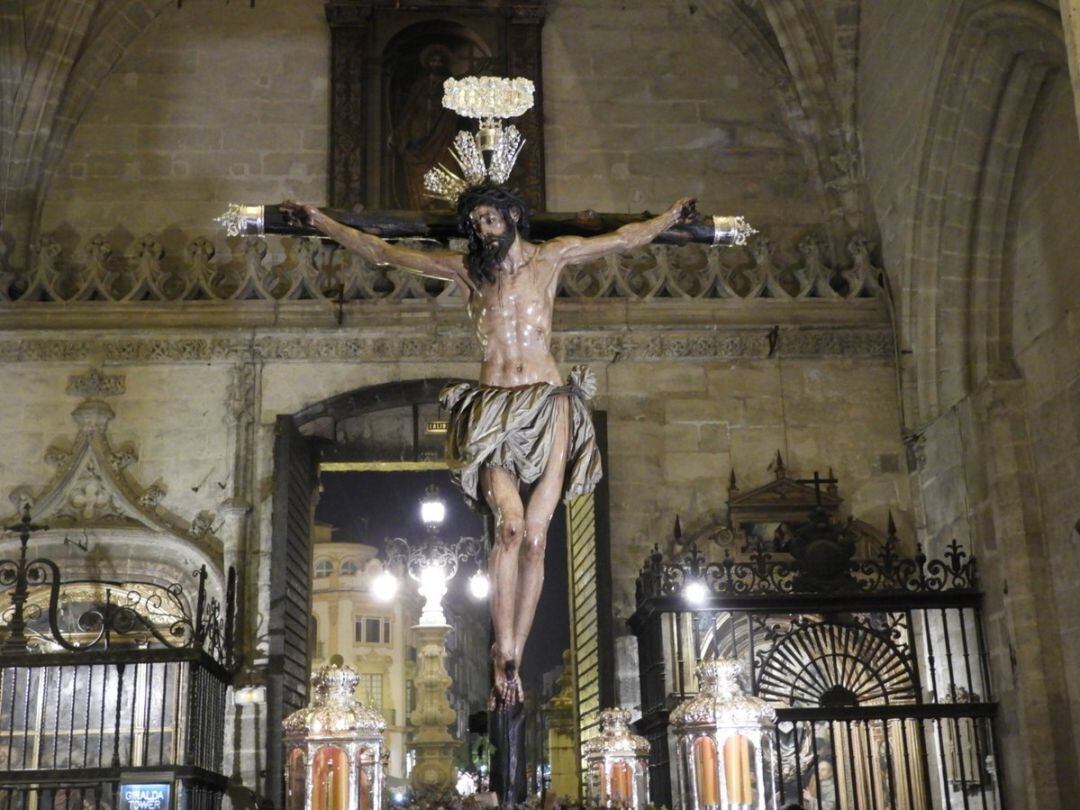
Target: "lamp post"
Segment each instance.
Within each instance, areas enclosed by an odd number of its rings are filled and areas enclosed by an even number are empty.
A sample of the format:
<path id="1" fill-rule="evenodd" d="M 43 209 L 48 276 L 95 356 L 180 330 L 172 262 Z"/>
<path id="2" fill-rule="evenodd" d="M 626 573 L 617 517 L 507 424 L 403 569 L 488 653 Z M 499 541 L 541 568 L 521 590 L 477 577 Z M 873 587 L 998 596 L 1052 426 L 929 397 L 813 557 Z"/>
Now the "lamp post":
<path id="1" fill-rule="evenodd" d="M 413 787 L 451 787 L 456 782 L 452 755 L 460 742 L 448 733 L 447 726 L 455 721 L 456 715 L 447 698 L 447 690 L 453 682 L 445 668 L 445 639 L 450 630 L 442 605 L 449 583 L 456 575 L 461 561 L 475 559 L 478 563 L 483 545 L 477 538 L 463 537 L 453 544 L 442 543 L 439 536 L 446 510 L 436 487 L 431 485 L 420 503 L 420 513 L 427 535 L 423 542 L 411 544 L 405 538 L 397 537 L 387 540 L 385 545 L 386 569 L 373 584 L 374 596 L 383 599 L 392 598 L 400 586 L 393 569 L 404 570 L 417 584 L 417 588 L 424 601 L 418 624 L 412 627 L 417 649 L 417 674 L 414 680 L 416 704 L 408 719 L 416 729 L 410 747 L 417 755 L 410 777 Z M 479 599 L 487 596 L 487 578 L 481 570 L 470 579 L 470 591 Z"/>
<path id="2" fill-rule="evenodd" d="M 430 485 L 420 503 L 420 514 L 427 535 L 422 543 L 411 543 L 401 536 L 385 540 L 386 570 L 377 577 L 374 586 L 374 596 L 384 602 L 393 597 L 400 585 L 392 569 L 403 569 L 415 583 L 424 601 L 418 626 L 446 626 L 446 617 L 441 604 L 449 583 L 457 574 L 460 561 L 473 560 L 479 565 L 484 543 L 475 537 L 462 537 L 451 545 L 440 540 L 440 529 L 445 519 L 445 506 L 435 485 Z M 477 599 L 487 598 L 489 588 L 486 573 L 480 568 L 469 580 L 470 593 Z"/>

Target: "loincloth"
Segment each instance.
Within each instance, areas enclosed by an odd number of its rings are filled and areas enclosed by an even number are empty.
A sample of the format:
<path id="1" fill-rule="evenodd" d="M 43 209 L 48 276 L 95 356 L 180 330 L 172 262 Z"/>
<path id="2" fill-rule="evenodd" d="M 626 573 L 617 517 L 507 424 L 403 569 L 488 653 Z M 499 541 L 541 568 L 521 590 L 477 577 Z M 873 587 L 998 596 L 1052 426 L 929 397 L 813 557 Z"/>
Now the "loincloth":
<path id="1" fill-rule="evenodd" d="M 486 466 L 504 468 L 526 484 L 535 482 L 546 469 L 553 445 L 558 399 L 564 396 L 569 405 L 570 432 L 563 492 L 564 500 L 592 492 L 602 476 L 601 458 L 587 401 L 596 391 L 595 377 L 586 366 L 577 366 L 570 372 L 568 385 L 557 386 L 544 382 L 510 388 L 463 383 L 448 386 L 440 393 L 440 400 L 449 413 L 446 446 L 446 459 L 452 478 L 473 506 L 485 505 L 479 482 L 480 470 Z"/>

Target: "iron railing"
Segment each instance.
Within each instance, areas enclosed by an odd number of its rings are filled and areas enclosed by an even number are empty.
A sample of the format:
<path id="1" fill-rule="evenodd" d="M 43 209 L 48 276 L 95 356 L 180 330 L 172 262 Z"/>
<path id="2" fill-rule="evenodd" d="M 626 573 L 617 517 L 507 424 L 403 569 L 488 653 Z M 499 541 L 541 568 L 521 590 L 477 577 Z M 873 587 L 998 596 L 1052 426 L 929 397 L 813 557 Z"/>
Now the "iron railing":
<path id="1" fill-rule="evenodd" d="M 975 561 L 953 542 L 942 559 L 900 556 L 894 526 L 874 557 L 857 561 L 843 529 L 819 513 L 783 551 L 767 550 L 764 542 L 752 542 L 741 560 L 727 553 L 721 561 L 708 564 L 695 546 L 677 560 L 668 561 L 656 550 L 648 559 L 637 582 L 637 609 L 630 622 L 639 644 L 642 717 L 637 727 L 651 742 L 651 800 L 673 807 L 674 750 L 667 718 L 673 707 L 697 691 L 696 663 L 719 655 L 742 660 L 749 690 L 777 708 L 773 764 L 780 775 L 778 805 L 798 803 L 805 807 L 990 810 L 1001 807 L 993 749 L 994 703 L 982 630 Z M 689 583 L 704 585 L 702 603 L 692 605 L 682 594 Z"/>
<path id="2" fill-rule="evenodd" d="M 232 648 L 236 571 L 229 569 L 224 606 L 208 594 L 205 566 L 192 574 L 199 586 L 190 597 L 182 585 L 129 580 L 64 579 L 55 561 L 28 557 L 28 539 L 38 529 L 25 512 L 21 523 L 9 528 L 21 535 L 18 559 L 0 560 L 0 593 L 10 593 L 10 604 L 0 618 L 0 810 L 68 810 L 81 807 L 110 808 L 126 806 L 121 793 L 148 782 L 168 784 L 171 795 L 169 806 L 218 810 L 227 780 L 222 774 L 227 689 L 238 662 Z"/>

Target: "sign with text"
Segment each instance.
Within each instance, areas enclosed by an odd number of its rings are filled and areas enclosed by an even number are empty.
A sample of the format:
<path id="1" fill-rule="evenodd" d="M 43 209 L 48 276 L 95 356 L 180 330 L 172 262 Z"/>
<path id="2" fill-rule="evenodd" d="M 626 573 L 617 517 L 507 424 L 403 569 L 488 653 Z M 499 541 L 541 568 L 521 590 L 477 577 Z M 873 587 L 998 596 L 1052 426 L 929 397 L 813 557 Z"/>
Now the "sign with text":
<path id="1" fill-rule="evenodd" d="M 170 810 L 171 784 L 121 784 L 119 810 Z"/>

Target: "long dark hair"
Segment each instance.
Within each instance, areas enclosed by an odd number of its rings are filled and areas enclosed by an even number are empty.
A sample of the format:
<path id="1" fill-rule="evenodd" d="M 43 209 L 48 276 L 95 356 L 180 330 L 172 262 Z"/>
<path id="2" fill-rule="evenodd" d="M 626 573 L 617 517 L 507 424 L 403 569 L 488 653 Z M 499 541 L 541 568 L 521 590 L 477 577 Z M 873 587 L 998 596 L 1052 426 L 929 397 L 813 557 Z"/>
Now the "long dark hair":
<path id="1" fill-rule="evenodd" d="M 483 241 L 473 225 L 470 214 L 478 205 L 488 205 L 500 212 L 508 228 L 515 228 L 522 238 L 529 238 L 529 210 L 524 199 L 516 189 L 492 183 L 483 183 L 468 187 L 458 198 L 457 214 L 459 231 L 468 239 L 468 253 L 466 257 L 466 264 L 470 277 L 477 286 L 494 281 L 494 270 L 485 258 Z M 514 210 L 517 214 L 516 224 L 513 215 Z"/>

